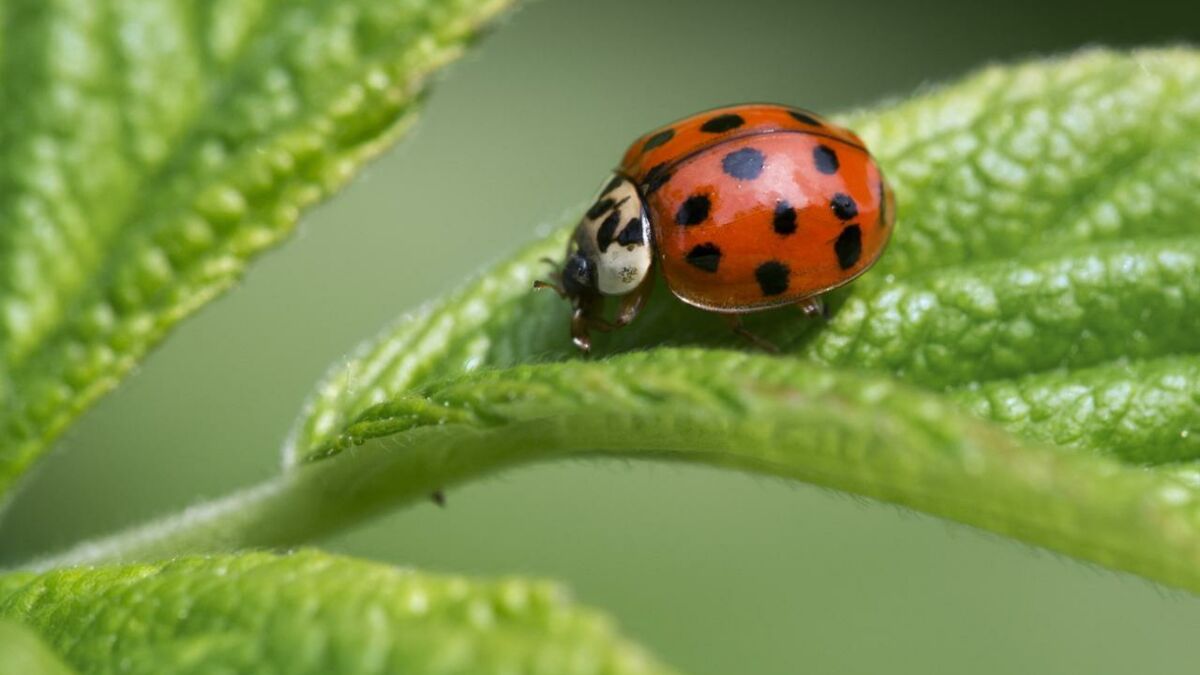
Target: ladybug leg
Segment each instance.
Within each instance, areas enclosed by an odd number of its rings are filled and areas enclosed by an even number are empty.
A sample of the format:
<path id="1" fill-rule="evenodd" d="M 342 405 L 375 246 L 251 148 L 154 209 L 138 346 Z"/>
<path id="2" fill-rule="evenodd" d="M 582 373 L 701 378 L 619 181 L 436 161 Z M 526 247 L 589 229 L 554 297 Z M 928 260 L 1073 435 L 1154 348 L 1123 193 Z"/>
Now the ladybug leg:
<path id="1" fill-rule="evenodd" d="M 572 312 L 571 325 L 570 323 L 572 340 L 576 347 L 586 354 L 590 352 L 591 348 L 591 339 L 589 333 L 589 329 L 592 324 L 592 319 L 588 317 L 583 307 L 578 307 Z"/>
<path id="2" fill-rule="evenodd" d="M 742 337 L 748 340 L 756 346 L 769 353 L 778 354 L 781 350 L 773 343 L 765 339 L 758 336 L 745 328 L 739 314 L 722 314 L 723 318 L 732 331 Z"/>
<path id="3" fill-rule="evenodd" d="M 799 301 L 796 306 L 807 317 L 814 318 L 819 317 L 828 319 L 829 315 L 829 311 L 821 296 L 813 296 Z"/>
<path id="4" fill-rule="evenodd" d="M 621 327 L 629 324 L 637 317 L 645 306 L 653 289 L 653 275 L 647 274 L 645 279 L 633 290 L 621 298 L 615 323 L 615 327 Z"/>
<path id="5" fill-rule="evenodd" d="M 564 290 L 560 284 L 542 280 L 536 280 L 533 284 L 533 289 L 536 290 L 549 289 L 555 291 L 560 298 L 568 299 Z"/>
<path id="6" fill-rule="evenodd" d="M 627 294 L 621 297 L 615 320 L 610 321 L 598 315 L 588 316 L 588 310 L 584 312 L 588 328 L 601 332 L 610 332 L 630 324 L 640 313 L 645 306 L 653 287 L 653 279 L 649 276 Z"/>
<path id="7" fill-rule="evenodd" d="M 586 324 L 589 329 L 604 333 L 610 332 L 625 325 L 618 321 L 617 323 L 611 322 L 599 316 L 585 317 Z"/>

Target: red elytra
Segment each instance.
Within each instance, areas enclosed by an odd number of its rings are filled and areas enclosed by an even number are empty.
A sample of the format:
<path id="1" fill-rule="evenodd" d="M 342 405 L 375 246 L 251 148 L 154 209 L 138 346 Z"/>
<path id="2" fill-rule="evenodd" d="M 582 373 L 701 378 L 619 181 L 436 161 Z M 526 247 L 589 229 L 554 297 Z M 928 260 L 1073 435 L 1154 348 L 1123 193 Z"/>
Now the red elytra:
<path id="1" fill-rule="evenodd" d="M 635 141 L 578 226 L 556 283 L 539 282 L 539 287 L 552 287 L 573 303 L 572 336 L 580 349 L 590 348 L 589 329 L 608 330 L 631 322 L 640 310 L 652 285 L 651 263 L 656 260 L 672 293 L 688 304 L 729 315 L 733 328 L 769 348 L 768 344 L 743 331 L 737 314 L 797 303 L 810 315 L 823 312 L 819 296 L 858 277 L 875 263 L 890 239 L 895 213 L 894 196 L 860 137 L 807 111 L 780 105 L 757 104 L 734 106 L 701 113 L 650 132 Z M 606 294 L 622 298 L 615 322 L 607 322 L 601 315 Z"/>

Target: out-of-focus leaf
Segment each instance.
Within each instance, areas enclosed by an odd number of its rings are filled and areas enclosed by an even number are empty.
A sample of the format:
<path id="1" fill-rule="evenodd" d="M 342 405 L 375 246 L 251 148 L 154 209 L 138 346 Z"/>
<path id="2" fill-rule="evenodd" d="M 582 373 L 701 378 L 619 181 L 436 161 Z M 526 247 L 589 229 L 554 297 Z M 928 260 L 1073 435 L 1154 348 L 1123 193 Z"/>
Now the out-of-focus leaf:
<path id="1" fill-rule="evenodd" d="M 36 629 L 69 662 L 86 672 L 158 675 L 164 673 L 272 673 L 302 675 L 421 673 L 432 675 L 539 674 L 634 675 L 671 672 L 616 635 L 608 618 L 571 604 L 557 585 L 516 579 L 489 581 L 424 574 L 312 551 L 282 556 L 258 553 L 206 558 L 185 558 L 159 564 L 58 570 L 39 575 L 19 573 L 0 576 L 0 616 Z M 62 671 L 4 671 L 57 673 Z"/>
<path id="2" fill-rule="evenodd" d="M 16 675 L 71 675 L 76 672 L 64 664 L 40 639 L 35 633 L 19 624 L 9 621 L 0 620 L 0 673 Z"/>
<path id="3" fill-rule="evenodd" d="M 409 126 L 429 73 L 455 57 L 507 0 L 246 0 L 185 1 L 1 0 L 0 5 L 0 349 L 0 493 L 4 492 L 77 414 L 110 388 L 176 323 L 235 282 L 249 258 L 287 237 L 303 210 L 344 183 L 363 162 L 394 142 Z"/>

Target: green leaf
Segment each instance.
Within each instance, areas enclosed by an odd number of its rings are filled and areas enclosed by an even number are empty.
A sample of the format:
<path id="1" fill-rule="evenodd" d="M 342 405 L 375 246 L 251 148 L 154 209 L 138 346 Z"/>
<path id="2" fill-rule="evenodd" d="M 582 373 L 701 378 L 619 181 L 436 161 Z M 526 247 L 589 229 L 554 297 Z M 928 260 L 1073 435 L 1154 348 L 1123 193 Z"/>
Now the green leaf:
<path id="1" fill-rule="evenodd" d="M 1200 147 L 1200 55 L 1190 49 L 1130 52 L 1088 51 L 1063 59 L 987 69 L 957 84 L 896 105 L 843 118 L 866 139 L 896 189 L 899 219 L 893 243 L 878 268 L 832 298 L 833 318 L 819 326 L 782 311 L 755 318 L 752 328 L 784 346 L 790 357 L 773 366 L 793 379 L 779 392 L 788 403 L 769 416 L 755 383 L 722 380 L 734 365 L 727 354 L 700 355 L 682 374 L 660 350 L 632 369 L 617 361 L 588 366 L 536 404 L 579 425 L 582 444 L 630 455 L 657 432 L 615 438 L 576 419 L 600 404 L 592 389 L 625 375 L 634 389 L 676 378 L 646 423 L 676 431 L 668 444 L 673 454 L 702 441 L 716 443 L 739 463 L 771 451 L 789 459 L 751 466 L 920 508 L 1093 560 L 1200 590 L 1200 575 L 1186 571 L 1200 562 L 1200 522 L 1192 512 L 1200 496 L 1186 463 L 1200 456 Z M 438 418 L 444 399 L 432 381 L 479 369 L 570 358 L 565 309 L 555 299 L 526 292 L 530 282 L 544 272 L 538 258 L 557 254 L 565 233 L 558 233 L 481 278 L 455 296 L 401 321 L 328 376 L 288 445 L 293 464 L 337 453 L 357 436 L 404 431 L 409 422 L 388 407 Z M 893 384 L 829 369 L 861 369 L 936 393 L 1029 439 L 1084 453 L 1080 458 L 1041 444 L 1014 456 L 1013 441 L 980 443 L 950 413 L 920 442 L 884 434 L 876 440 L 898 458 L 850 453 L 831 466 L 815 465 L 823 447 L 781 435 L 817 433 L 831 451 L 853 438 L 853 429 L 829 429 L 845 401 L 796 394 L 827 378 L 873 390 Z M 601 355 L 665 344 L 738 345 L 718 321 L 670 299 L 660 284 L 648 313 L 632 326 L 598 340 Z M 727 413 L 706 411 L 726 425 L 743 413 L 755 420 L 742 438 L 697 424 L 683 404 L 709 395 L 736 402 Z M 917 411 L 891 400 L 858 402 L 852 419 L 868 433 L 896 427 Z M 477 401 L 487 411 L 532 379 L 554 375 L 543 365 L 502 372 Z M 453 402 L 443 423 L 464 435 L 499 433 L 482 418 L 457 419 Z M 545 448 L 554 430 L 531 431 L 527 444 Z M 706 429 L 703 440 L 677 430 L 683 426 Z M 474 383 L 455 390 L 468 402 Z M 432 395 L 426 409 L 410 396 Z M 1171 465 L 1147 474 L 1144 463 Z M 1008 472 L 986 470 L 1011 461 Z M 726 394 L 688 392 L 726 388 Z M 1045 468 L 1064 461 L 1072 470 Z M 635 396 L 626 405 L 649 405 Z"/>
<path id="2" fill-rule="evenodd" d="M 344 183 L 362 163 L 392 143 L 410 126 L 424 84 L 431 72 L 454 57 L 507 0 L 253 0 L 116 2 L 0 0 L 0 261 L 0 493 L 4 492 L 69 422 L 117 382 L 174 324 L 234 283 L 250 257 L 279 242 L 292 230 L 301 211 Z"/>
<path id="3" fill-rule="evenodd" d="M 71 675 L 75 671 L 65 665 L 39 638 L 34 632 L 16 623 L 10 621 L 0 620 L 0 673 L 8 673 L 26 675 Z"/>
<path id="4" fill-rule="evenodd" d="M 426 499 L 434 487 L 446 487 L 504 468 L 564 457 L 615 457 L 694 462 L 795 479 L 905 505 L 1180 586 L 1200 590 L 1200 512 L 1191 497 L 1196 474 L 1126 470 L 1113 459 L 1026 442 L 962 410 L 954 401 L 884 377 L 842 372 L 802 361 L 720 350 L 660 348 L 592 363 L 574 361 L 489 371 L 430 385 L 370 408 L 349 426 L 340 444 L 354 449 L 302 466 L 261 487 L 187 511 L 180 516 L 40 562 L 44 568 L 100 560 L 152 558 L 175 552 L 286 544 L 325 533 L 398 502 Z"/>
<path id="5" fill-rule="evenodd" d="M 405 317 L 329 374 L 299 422 L 287 446 L 289 471 L 275 481 L 117 537 L 81 547 L 52 562 L 152 556 L 170 552 L 301 541 L 446 486 L 519 463 L 594 454 L 701 462 L 802 480 L 908 506 L 1196 592 L 1200 587 L 1200 301 L 1200 52 L 1180 49 L 1123 53 L 1088 51 L 1067 58 L 985 70 L 956 85 L 844 120 L 867 139 L 896 189 L 899 217 L 893 243 L 876 270 L 832 295 L 829 322 L 806 321 L 786 310 L 755 315 L 749 327 L 785 348 L 785 357 L 749 356 L 723 348 L 750 349 L 714 318 L 671 299 L 661 283 L 645 314 L 633 325 L 597 339 L 598 361 L 581 362 L 568 342 L 566 306 L 550 295 L 530 293 L 530 283 L 546 271 L 540 257 L 559 255 L 568 232 L 562 230 L 481 276 L 456 294 Z"/>
<path id="6" fill-rule="evenodd" d="M 67 661 L 88 672 L 158 673 L 425 673 L 442 675 L 495 673 L 642 674 L 671 672 L 617 636 L 608 618 L 571 604 L 557 585 L 514 579 L 482 581 L 459 577 L 429 575 L 317 552 L 306 551 L 284 556 L 259 553 L 207 558 L 186 558 L 148 565 L 60 570 L 39 575 L 21 574 L 0 575 L 0 616 L 36 629 Z"/>
<path id="7" fill-rule="evenodd" d="M 1079 371 L 1200 353 L 1200 54 L 1190 49 L 1128 52 L 1088 51 L 1067 58 L 985 70 L 959 83 L 900 104 L 844 117 L 867 141 L 896 190 L 899 217 L 893 242 L 875 270 L 830 297 L 834 317 L 824 326 L 796 320 L 793 312 L 780 311 L 751 316 L 751 326 L 798 358 L 836 366 L 871 370 L 937 391 L 964 390 L 1038 374 L 1065 385 L 1082 376 Z M 566 335 L 566 308 L 554 298 L 526 290 L 546 269 L 540 257 L 561 255 L 565 230 L 524 251 L 445 300 L 402 319 L 326 376 L 287 445 L 290 463 L 325 454 L 347 425 L 371 406 L 434 380 L 482 368 L 574 357 Z M 745 347 L 717 320 L 671 299 L 660 283 L 646 313 L 633 326 L 597 339 L 600 355 L 669 344 Z M 1178 460 L 1200 453 L 1200 434 L 1186 434 Z M 1084 416 L 1077 430 L 1097 419 Z"/>

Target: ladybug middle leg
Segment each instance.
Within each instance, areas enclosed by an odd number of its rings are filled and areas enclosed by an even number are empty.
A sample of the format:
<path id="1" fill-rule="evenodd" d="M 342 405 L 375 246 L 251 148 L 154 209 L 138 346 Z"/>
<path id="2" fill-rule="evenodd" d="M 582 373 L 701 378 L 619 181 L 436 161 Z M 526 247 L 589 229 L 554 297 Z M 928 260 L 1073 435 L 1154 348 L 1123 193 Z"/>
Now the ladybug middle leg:
<path id="1" fill-rule="evenodd" d="M 773 343 L 757 335 L 745 328 L 740 314 L 721 314 L 722 317 L 733 332 L 746 339 L 761 349 L 769 353 L 778 354 L 781 350 Z"/>

